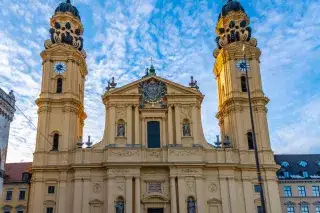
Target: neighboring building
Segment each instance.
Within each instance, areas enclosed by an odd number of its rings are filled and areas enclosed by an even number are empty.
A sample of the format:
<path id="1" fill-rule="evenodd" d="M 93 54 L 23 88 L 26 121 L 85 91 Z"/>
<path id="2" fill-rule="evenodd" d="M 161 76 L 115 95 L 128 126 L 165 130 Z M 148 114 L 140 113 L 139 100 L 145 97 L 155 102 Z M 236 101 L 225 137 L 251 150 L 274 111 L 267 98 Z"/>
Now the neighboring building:
<path id="1" fill-rule="evenodd" d="M 10 123 L 12 122 L 15 110 L 15 98 L 13 94 L 13 91 L 10 91 L 7 95 L 0 87 L 0 196 L 2 192 L 3 180 L 3 178 L 5 173 L 5 169 L 4 167 L 6 160 L 7 151 L 9 136 L 10 127 Z"/>
<path id="2" fill-rule="evenodd" d="M 216 62 L 213 70 L 217 80 L 219 104 L 217 117 L 221 128 L 221 144 L 217 141 L 217 147 L 210 145 L 205 139 L 201 121 L 201 105 L 204 97 L 193 78 L 187 87 L 157 76 L 153 64 L 144 77 L 121 87 L 117 88 L 113 78 L 102 97 L 106 111 L 104 135 L 100 142 L 92 146 L 90 141 L 86 142 L 87 148 L 83 148 L 82 139 L 84 121 L 86 117 L 84 110 L 84 84 L 87 73 L 86 55 L 83 49 L 83 28 L 78 10 L 68 1 L 59 5 L 50 21 L 51 39 L 45 42 L 45 50 L 41 53 L 43 68 L 42 84 L 40 96 L 36 101 L 38 108 L 38 132 L 32 168 L 33 174 L 30 195 L 29 210 L 33 213 L 125 213 L 250 213 L 261 212 L 258 183 L 253 148 L 246 80 L 241 68 L 244 64 L 251 67 L 249 73 L 257 135 L 257 140 L 263 175 L 267 212 L 281 213 L 281 207 L 276 172 L 279 168 L 274 159 L 270 144 L 268 127 L 266 115 L 268 99 L 263 93 L 259 62 L 261 53 L 256 46 L 257 42 L 251 35 L 249 24 L 249 18 L 239 2 L 229 0 L 223 8 L 216 28 L 218 35 L 218 47 L 214 52 Z M 243 61 L 243 45 L 249 62 Z"/>
<path id="3" fill-rule="evenodd" d="M 11 163 L 5 164 L 5 169 L 6 173 L 4 181 L 2 197 L 0 201 L 0 213 L 27 213 L 27 211 L 30 183 L 31 173 L 30 171 L 32 163 L 30 162 L 28 163 Z"/>
<path id="4" fill-rule="evenodd" d="M 279 181 L 280 195 L 283 213 L 320 213 L 320 154 L 307 154 L 305 155 L 275 155 L 275 159 L 278 165 L 282 166 L 281 167 L 277 174 Z"/>

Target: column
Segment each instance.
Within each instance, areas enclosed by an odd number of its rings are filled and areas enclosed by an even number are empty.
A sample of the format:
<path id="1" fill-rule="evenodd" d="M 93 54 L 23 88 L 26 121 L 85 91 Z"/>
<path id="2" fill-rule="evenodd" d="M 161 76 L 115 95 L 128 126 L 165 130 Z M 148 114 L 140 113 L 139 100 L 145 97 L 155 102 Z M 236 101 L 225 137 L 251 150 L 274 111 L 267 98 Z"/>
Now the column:
<path id="1" fill-rule="evenodd" d="M 204 192 L 203 185 L 203 178 L 199 177 L 196 177 L 196 186 L 197 202 L 197 212 L 205 212 L 205 207 L 204 198 L 205 194 L 202 192 Z"/>
<path id="2" fill-rule="evenodd" d="M 60 180 L 58 186 L 59 186 L 59 190 L 57 190 L 58 196 L 58 206 L 56 208 L 57 210 L 55 211 L 60 212 L 65 212 L 66 210 L 66 204 L 67 198 L 66 200 L 67 192 L 67 186 L 66 182 L 67 178 L 67 172 L 64 171 L 60 173 Z"/>
<path id="3" fill-rule="evenodd" d="M 82 209 L 83 213 L 90 212 L 90 204 L 89 206 L 90 198 L 90 194 L 92 191 L 90 189 L 90 180 L 88 179 L 84 179 L 83 182 L 83 191 L 82 198 L 83 196 L 82 202 L 83 204 Z"/>
<path id="4" fill-rule="evenodd" d="M 177 202 L 176 193 L 176 188 L 175 181 L 175 177 L 170 177 L 170 187 L 171 199 L 170 197 L 171 203 L 171 211 L 169 212 L 173 213 L 177 213 L 177 205 L 176 200 Z"/>
<path id="5" fill-rule="evenodd" d="M 161 146 L 166 146 L 168 142 L 167 139 L 167 135 L 166 124 L 166 120 L 164 116 L 161 120 L 162 124 L 161 123 L 162 128 L 161 126 L 162 130 L 161 142 Z"/>
<path id="6" fill-rule="evenodd" d="M 253 185 L 249 179 L 247 178 L 243 178 L 243 188 L 245 196 L 244 195 L 245 207 L 246 212 L 255 212 L 256 210 L 254 203 L 255 198 L 254 195 L 253 189 Z"/>
<path id="7" fill-rule="evenodd" d="M 83 199 L 82 181 L 81 179 L 75 179 L 74 182 L 74 191 L 73 208 L 73 213 L 82 213 L 82 208 L 81 208 L 83 200 L 82 197 Z"/>
<path id="8" fill-rule="evenodd" d="M 231 213 L 230 201 L 228 183 L 225 177 L 219 177 L 220 179 L 220 188 L 221 194 L 222 208 L 222 212 L 225 213 Z"/>
<path id="9" fill-rule="evenodd" d="M 142 118 L 141 121 L 142 134 L 141 138 L 142 136 L 142 145 L 146 147 L 147 147 L 146 131 L 146 127 L 145 118 Z"/>
<path id="10" fill-rule="evenodd" d="M 241 207 L 237 201 L 237 190 L 235 180 L 232 176 L 232 178 L 227 178 L 227 182 L 228 182 L 229 189 L 228 194 L 229 192 L 230 200 L 231 212 L 239 212 L 239 213 L 243 212 Z"/>
<path id="11" fill-rule="evenodd" d="M 173 125 L 172 121 L 173 123 L 172 112 L 172 106 L 169 106 L 168 109 L 168 142 L 169 144 L 173 144 Z"/>
<path id="12" fill-rule="evenodd" d="M 140 137 L 139 139 L 140 134 L 140 130 L 139 128 L 140 124 L 139 120 L 140 122 L 139 113 L 139 107 L 137 104 L 135 107 L 135 144 L 141 144 Z"/>
<path id="13" fill-rule="evenodd" d="M 176 131 L 176 144 L 181 144 L 181 129 L 180 114 L 180 107 L 177 105 L 175 105 L 175 123 L 176 129 L 175 127 Z"/>
<path id="14" fill-rule="evenodd" d="M 126 107 L 127 111 L 127 124 L 126 128 L 127 144 L 132 144 L 132 106 L 130 105 Z"/>
<path id="15" fill-rule="evenodd" d="M 192 108 L 192 131 L 193 131 L 191 135 L 192 135 L 194 139 L 194 143 L 196 144 L 200 144 L 200 140 L 199 137 L 200 135 L 199 130 L 199 126 L 200 124 L 198 123 L 197 114 L 197 110 L 195 105 L 193 105 Z"/>
<path id="16" fill-rule="evenodd" d="M 116 125 L 115 117 L 116 111 L 115 106 L 110 106 L 109 112 L 110 112 L 109 116 L 110 120 L 109 119 L 110 125 L 109 140 L 109 144 L 115 144 L 115 139 L 116 127 L 115 129 Z"/>
<path id="17" fill-rule="evenodd" d="M 135 177 L 135 213 L 141 213 L 141 200 L 140 185 L 140 177 Z"/>
<path id="18" fill-rule="evenodd" d="M 188 194 L 188 192 L 186 190 L 186 183 L 184 179 L 184 177 L 178 177 L 178 195 L 179 209 L 179 213 L 185 213 L 187 212 L 187 208 L 186 197 Z"/>
<path id="19" fill-rule="evenodd" d="M 112 177 L 108 177 L 107 184 L 107 212 L 114 212 L 115 210 L 115 206 L 114 208 L 115 201 L 113 195 L 114 190 L 115 192 L 114 186 L 115 186 L 114 182 L 114 178 Z"/>
<path id="20" fill-rule="evenodd" d="M 126 213 L 130 213 L 134 212 L 132 210 L 132 199 L 133 201 L 132 192 L 132 177 L 126 177 L 126 181 L 125 194 L 126 198 L 125 201 L 126 201 L 125 205 Z"/>

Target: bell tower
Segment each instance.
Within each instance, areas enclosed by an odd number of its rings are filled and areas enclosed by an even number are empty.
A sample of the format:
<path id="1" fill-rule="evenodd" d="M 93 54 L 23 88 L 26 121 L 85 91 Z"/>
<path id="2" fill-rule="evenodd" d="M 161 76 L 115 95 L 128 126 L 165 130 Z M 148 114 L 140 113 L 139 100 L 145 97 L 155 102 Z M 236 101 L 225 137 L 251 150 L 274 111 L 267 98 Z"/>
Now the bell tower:
<path id="1" fill-rule="evenodd" d="M 86 54 L 83 48 L 83 40 L 82 35 L 84 30 L 78 10 L 71 3 L 69 0 L 59 4 L 50 20 L 50 31 L 51 38 L 45 41 L 45 50 L 41 53 L 43 74 L 42 72 L 42 81 L 40 97 L 36 101 L 38 108 L 38 128 L 35 157 L 38 152 L 63 151 L 69 151 L 75 149 L 78 142 L 82 139 L 84 120 L 86 117 L 84 110 L 84 87 L 85 77 L 87 73 L 86 60 L 85 62 Z"/>
<path id="2" fill-rule="evenodd" d="M 260 58 L 261 52 L 257 45 L 256 39 L 252 38 L 250 25 L 250 20 L 241 4 L 237 1 L 233 0 L 229 0 L 223 7 L 216 26 L 217 39 L 216 37 L 217 47 L 214 52 L 214 56 L 216 59 L 215 65 L 213 70 L 217 80 L 218 96 L 218 111 L 217 116 L 221 130 L 222 142 L 227 138 L 231 141 L 230 146 L 240 151 L 253 150 L 252 131 L 251 129 L 247 81 L 244 69 L 248 69 L 248 80 L 251 92 L 253 112 L 258 150 L 263 151 L 271 151 L 268 127 L 266 114 L 267 110 L 266 106 L 269 100 L 263 93 L 260 69 Z"/>

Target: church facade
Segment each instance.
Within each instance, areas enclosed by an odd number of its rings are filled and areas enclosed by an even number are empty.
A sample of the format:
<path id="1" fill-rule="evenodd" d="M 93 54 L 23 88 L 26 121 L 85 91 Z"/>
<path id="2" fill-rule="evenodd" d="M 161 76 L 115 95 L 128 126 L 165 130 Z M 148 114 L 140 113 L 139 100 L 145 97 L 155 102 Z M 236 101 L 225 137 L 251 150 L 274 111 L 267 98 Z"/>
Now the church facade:
<path id="1" fill-rule="evenodd" d="M 33 172 L 30 191 L 29 212 L 36 213 L 202 213 L 247 213 L 260 212 L 259 188 L 256 171 L 249 112 L 249 104 L 244 76 L 239 67 L 245 52 L 247 59 L 246 66 L 250 67 L 249 76 L 252 93 L 256 134 L 263 179 L 267 212 L 281 213 L 280 198 L 276 172 L 280 167 L 275 163 L 273 153 L 271 149 L 266 115 L 268 99 L 263 93 L 259 65 L 260 52 L 255 39 L 251 37 L 251 30 L 248 17 L 239 2 L 229 0 L 222 9 L 216 29 L 217 33 L 217 48 L 214 52 L 216 62 L 213 70 L 217 80 L 219 104 L 217 116 L 221 130 L 221 140 L 214 146 L 206 142 L 201 122 L 201 106 L 204 96 L 199 90 L 196 81 L 192 79 L 187 87 L 157 76 L 155 69 L 152 65 L 141 79 L 117 88 L 115 82 L 111 81 L 102 97 L 106 112 L 104 135 L 101 141 L 92 146 L 89 140 L 85 149 L 82 141 L 83 127 L 86 116 L 84 109 L 84 96 L 85 78 L 87 74 L 86 54 L 83 48 L 83 28 L 78 10 L 68 0 L 59 5 L 50 21 L 50 30 L 51 38 L 45 42 L 45 49 L 41 54 L 43 61 L 43 71 L 41 93 L 36 102 L 38 106 L 38 132 L 32 168 Z"/>

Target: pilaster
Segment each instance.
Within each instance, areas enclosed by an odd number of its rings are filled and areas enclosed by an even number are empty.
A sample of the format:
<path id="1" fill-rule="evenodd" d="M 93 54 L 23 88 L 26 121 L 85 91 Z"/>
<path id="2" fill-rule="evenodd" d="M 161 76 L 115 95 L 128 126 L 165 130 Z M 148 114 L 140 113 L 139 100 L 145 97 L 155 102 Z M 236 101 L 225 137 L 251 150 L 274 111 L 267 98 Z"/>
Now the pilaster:
<path id="1" fill-rule="evenodd" d="M 176 184 L 175 177 L 170 177 L 170 192 L 171 198 L 170 196 L 171 206 L 171 213 L 177 213 L 177 205 L 176 201 L 177 203 L 176 190 Z"/>
<path id="2" fill-rule="evenodd" d="M 125 177 L 126 186 L 125 189 L 125 195 L 126 199 L 125 200 L 126 204 L 126 208 L 125 209 L 126 213 L 133 213 L 132 209 L 133 205 L 132 188 L 132 177 Z"/>
<path id="3" fill-rule="evenodd" d="M 135 213 L 140 213 L 141 211 L 141 198 L 140 177 L 135 177 Z"/>
<path id="4" fill-rule="evenodd" d="M 126 109 L 127 113 L 126 111 L 127 115 L 127 126 L 126 130 L 127 132 L 127 144 L 132 144 L 132 128 L 133 130 L 132 126 L 133 128 L 132 123 L 132 106 L 130 105 L 126 107 L 127 111 Z"/>
<path id="5" fill-rule="evenodd" d="M 173 122 L 172 107 L 170 104 L 168 107 L 168 142 L 169 144 L 173 144 Z"/>
<path id="6" fill-rule="evenodd" d="M 175 108 L 175 122 L 176 138 L 176 144 L 181 144 L 181 128 L 180 113 L 180 107 L 179 105 L 175 105 L 174 110 Z"/>
<path id="7" fill-rule="evenodd" d="M 140 137 L 140 127 L 139 129 L 140 125 L 139 111 L 139 107 L 137 104 L 134 108 L 135 112 L 135 144 L 141 144 Z"/>

